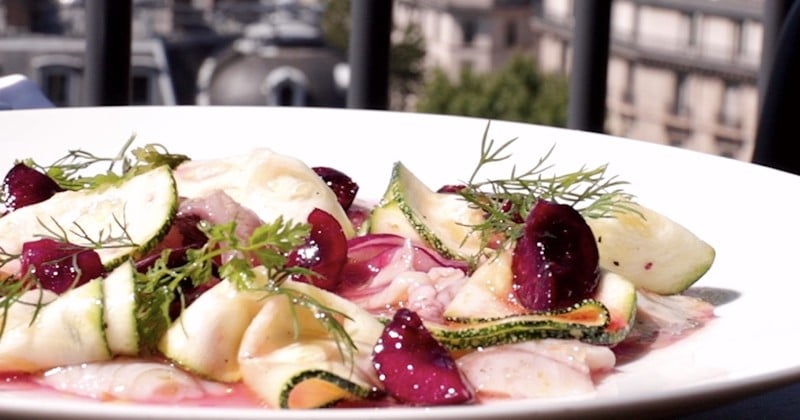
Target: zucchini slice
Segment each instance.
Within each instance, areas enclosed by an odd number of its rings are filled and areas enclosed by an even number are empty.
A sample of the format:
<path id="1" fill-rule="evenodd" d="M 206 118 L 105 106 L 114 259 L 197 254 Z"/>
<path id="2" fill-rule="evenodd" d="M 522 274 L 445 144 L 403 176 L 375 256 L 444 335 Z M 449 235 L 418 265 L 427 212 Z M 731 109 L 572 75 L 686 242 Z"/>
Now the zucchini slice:
<path id="1" fill-rule="evenodd" d="M 392 233 L 416 239 L 421 239 L 442 255 L 448 258 L 468 260 L 478 254 L 481 249 L 481 236 L 471 228 L 484 220 L 483 212 L 470 204 L 457 194 L 438 193 L 430 189 L 399 161 L 394 165 L 389 185 L 378 207 L 373 210 L 368 222 L 370 233 Z"/>
<path id="2" fill-rule="evenodd" d="M 0 372 L 33 372 L 55 367 L 110 359 L 112 355 L 106 340 L 104 324 L 103 293 L 103 279 L 94 279 L 59 296 L 46 290 L 32 290 L 21 296 L 20 300 L 12 304 L 6 313 L 6 320 L 5 330 L 0 338 Z"/>
<path id="3" fill-rule="evenodd" d="M 636 291 L 634 285 L 618 275 L 603 271 L 595 296 L 568 308 L 546 312 L 531 312 L 513 299 L 511 252 L 501 252 L 479 266 L 445 309 L 444 316 L 449 322 L 444 325 L 431 325 L 434 335 L 450 348 L 465 349 L 542 338 L 576 338 L 589 343 L 612 345 L 624 339 L 632 326 L 636 310 Z"/>
<path id="4" fill-rule="evenodd" d="M 112 269 L 123 262 L 129 255 L 146 251 L 158 242 L 168 230 L 177 208 L 177 196 L 175 184 L 169 167 L 163 166 L 125 180 L 118 184 L 104 185 L 94 189 L 61 192 L 54 195 L 48 200 L 13 211 L 0 218 L 0 246 L 7 254 L 19 254 L 24 243 L 44 236 L 63 235 L 68 242 L 78 245 L 91 246 L 91 241 L 102 242 L 106 245 L 96 250 L 106 269 Z M 15 274 L 19 266 L 18 261 L 12 261 L 1 269 L 7 274 Z"/>
<path id="5" fill-rule="evenodd" d="M 595 344 L 614 345 L 625 339 L 630 331 L 634 324 L 637 311 L 637 293 L 635 285 L 623 277 L 611 272 L 604 272 L 595 294 L 594 299 L 600 302 L 609 310 L 610 318 L 609 324 L 602 330 L 602 334 L 593 337 L 585 341 Z"/>
<path id="6" fill-rule="evenodd" d="M 380 383 L 371 364 L 371 354 L 374 346 L 383 330 L 383 324 L 366 311 L 349 301 L 334 294 L 305 283 L 286 281 L 283 285 L 287 290 L 298 292 L 324 306 L 340 313 L 340 323 L 355 345 L 354 349 L 343 342 L 337 342 L 319 321 L 314 312 L 304 306 L 290 304 L 290 298 L 283 294 L 270 296 L 246 332 L 242 342 L 239 357 L 244 383 L 268 405 L 277 408 L 316 408 L 329 406 L 341 400 L 369 398 L 377 392 Z"/>
<path id="7" fill-rule="evenodd" d="M 609 343 L 611 337 L 607 338 L 607 328 L 612 322 L 609 310 L 601 302 L 591 299 L 587 299 L 566 309 L 539 313 L 514 314 L 501 318 L 467 320 L 463 319 L 445 324 L 438 324 L 426 322 L 426 326 L 434 337 L 445 347 L 452 350 L 474 349 L 537 339 L 551 338 L 568 339 L 578 339 L 591 343 Z"/>
<path id="8" fill-rule="evenodd" d="M 242 379 L 237 356 L 242 337 L 247 327 L 263 305 L 264 293 L 252 291 L 243 291 L 227 280 L 223 280 L 202 295 L 184 310 L 178 318 L 167 330 L 158 344 L 158 350 L 168 359 L 188 370 L 208 379 L 223 382 L 234 382 Z"/>
<path id="9" fill-rule="evenodd" d="M 661 214 L 638 204 L 626 203 L 633 210 L 617 214 L 615 217 L 587 218 L 587 222 L 595 235 L 599 252 L 601 268 L 619 274 L 634 283 L 637 287 L 659 294 L 672 294 L 679 293 L 690 287 L 709 270 L 715 259 L 715 249 L 683 226 Z"/>
<path id="10" fill-rule="evenodd" d="M 104 314 L 106 329 L 106 335 L 110 351 L 115 355 L 136 356 L 139 352 L 139 336 L 137 328 L 136 307 L 136 299 L 134 279 L 135 266 L 130 260 L 121 264 L 105 277 L 103 281 Z"/>

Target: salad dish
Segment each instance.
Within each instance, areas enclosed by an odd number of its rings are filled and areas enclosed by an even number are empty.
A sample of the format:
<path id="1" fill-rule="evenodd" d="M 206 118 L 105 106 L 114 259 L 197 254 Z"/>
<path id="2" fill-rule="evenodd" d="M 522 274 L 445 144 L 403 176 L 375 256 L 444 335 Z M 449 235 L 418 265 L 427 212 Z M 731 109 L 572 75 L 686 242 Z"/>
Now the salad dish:
<path id="1" fill-rule="evenodd" d="M 8 139 L 13 152 L 3 180 L 0 240 L 0 412 L 46 414 L 47 408 L 24 407 L 25 401 L 46 396 L 53 408 L 80 416 L 117 411 L 134 418 L 141 408 L 168 416 L 248 417 L 335 416 L 480 416 L 502 409 L 513 415 L 603 414 L 665 409 L 670 394 L 703 392 L 721 400 L 763 380 L 765 388 L 793 378 L 795 366 L 730 365 L 703 353 L 718 344 L 713 338 L 735 325 L 726 317 L 727 308 L 745 308 L 753 292 L 737 280 L 716 278 L 726 238 L 684 207 L 707 210 L 719 201 L 690 192 L 698 185 L 674 182 L 669 190 L 652 191 L 652 175 L 629 161 L 674 152 L 697 177 L 707 172 L 690 165 L 692 158 L 753 168 L 733 161 L 624 140 L 506 122 L 374 112 L 166 108 L 163 116 L 194 124 L 205 116 L 218 118 L 176 131 L 143 119 L 149 109 L 94 110 L 118 121 L 59 151 L 18 147 L 51 130 Z M 231 130 L 224 139 L 214 139 L 212 128 L 248 114 L 271 127 L 255 142 L 251 130 Z M 325 131 L 285 125 L 288 118 L 325 120 Z M 384 139 L 371 139 L 382 118 L 387 127 L 410 125 Z M 83 115 L 65 110 L 22 112 L 24 118 Z M 586 152 L 628 141 L 626 154 Z M 126 126 L 131 130 L 124 137 L 104 138 L 103 130 Z M 428 133 L 448 137 L 437 144 L 423 137 Z M 435 149 L 456 151 L 457 163 Z M 649 405 L 630 403 L 636 397 L 649 399 Z M 356 116 L 368 123 L 353 129 Z"/>

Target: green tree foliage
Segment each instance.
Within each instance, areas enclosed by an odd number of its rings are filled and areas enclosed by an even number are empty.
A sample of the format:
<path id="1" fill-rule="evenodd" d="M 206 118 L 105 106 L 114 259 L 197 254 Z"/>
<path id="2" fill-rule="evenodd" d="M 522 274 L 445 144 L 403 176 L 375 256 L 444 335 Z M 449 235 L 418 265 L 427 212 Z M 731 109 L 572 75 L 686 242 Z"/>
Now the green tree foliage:
<path id="1" fill-rule="evenodd" d="M 347 52 L 350 29 L 350 0 L 329 0 L 326 5 L 321 20 L 321 28 L 326 42 L 331 46 L 342 52 Z"/>
<path id="2" fill-rule="evenodd" d="M 389 69 L 391 95 L 394 108 L 405 109 L 407 98 L 414 93 L 421 87 L 425 70 L 423 65 L 426 52 L 424 38 L 419 27 L 414 23 L 397 31 L 391 45 Z M 333 47 L 343 52 L 347 52 L 350 30 L 350 0 L 329 0 L 322 17 L 321 26 L 326 42 Z"/>
<path id="3" fill-rule="evenodd" d="M 422 88 L 417 108 L 418 112 L 472 116 L 486 118 L 517 121 L 565 127 L 567 118 L 568 84 L 565 76 L 541 73 L 533 59 L 518 54 L 499 72 L 484 74 L 477 74 L 467 68 L 462 72 L 458 81 L 452 81 L 442 70 L 435 70 Z"/>
<path id="4" fill-rule="evenodd" d="M 424 38 L 418 25 L 412 24 L 405 27 L 398 42 L 392 44 L 390 52 L 390 88 L 395 98 L 396 108 L 405 109 L 409 97 L 421 88 L 425 73 L 424 60 L 426 54 Z"/>

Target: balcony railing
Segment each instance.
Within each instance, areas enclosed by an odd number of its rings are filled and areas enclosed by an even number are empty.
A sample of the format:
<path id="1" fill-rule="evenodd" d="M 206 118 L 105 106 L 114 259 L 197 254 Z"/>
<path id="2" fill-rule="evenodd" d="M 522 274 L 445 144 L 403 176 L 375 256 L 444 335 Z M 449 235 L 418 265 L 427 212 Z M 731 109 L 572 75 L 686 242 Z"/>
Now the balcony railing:
<path id="1" fill-rule="evenodd" d="M 765 0 L 763 18 L 764 37 L 758 83 L 762 109 L 754 157 L 755 162 L 800 174 L 800 158 L 794 158 L 792 141 L 800 136 L 800 129 L 781 120 L 778 116 L 787 115 L 783 120 L 790 121 L 788 101 L 800 102 L 800 94 L 791 94 L 786 88 L 800 90 L 791 74 L 780 79 L 770 77 L 800 67 L 800 52 L 792 51 L 793 44 L 800 35 L 800 0 Z M 610 39 L 610 27 L 612 0 L 575 1 L 572 40 L 572 63 L 568 112 L 568 128 L 602 132 L 605 116 L 606 81 Z M 132 1 L 86 0 L 87 14 L 87 36 L 86 97 L 91 105 L 123 105 L 129 103 L 131 41 Z M 351 73 L 347 102 L 350 108 L 386 109 L 388 105 L 388 74 L 390 33 L 392 25 L 392 1 L 351 0 L 350 68 Z M 779 46 L 781 30 L 786 31 L 787 42 Z M 773 59 L 778 61 L 773 72 Z"/>

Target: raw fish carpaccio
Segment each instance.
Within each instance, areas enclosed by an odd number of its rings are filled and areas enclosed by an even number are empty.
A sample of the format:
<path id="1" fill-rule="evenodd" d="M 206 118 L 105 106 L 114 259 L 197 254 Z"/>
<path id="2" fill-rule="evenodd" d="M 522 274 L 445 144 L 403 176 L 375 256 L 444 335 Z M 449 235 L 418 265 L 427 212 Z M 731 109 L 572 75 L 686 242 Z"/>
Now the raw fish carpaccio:
<path id="1" fill-rule="evenodd" d="M 158 404 L 227 405 L 283 409 L 309 408 L 465 405 L 510 400 L 588 396 L 625 361 L 680 340 L 715 317 L 713 305 L 681 293 L 647 290 L 622 270 L 604 266 L 604 251 L 615 238 L 592 221 L 596 217 L 614 218 L 614 212 L 599 216 L 577 202 L 564 202 L 560 196 L 528 197 L 534 194 L 476 182 L 429 189 L 399 162 L 394 168 L 385 197 L 371 203 L 358 196 L 358 182 L 346 175 L 346 168 L 310 167 L 301 160 L 266 149 L 211 160 L 194 160 L 148 146 L 134 150 L 136 159 L 104 178 L 66 173 L 61 165 L 41 166 L 28 159 L 10 169 L 3 186 L 4 213 L 0 219 L 2 325 L 0 345 L 0 390 L 54 392 L 92 400 Z M 685 289 L 702 276 L 713 261 L 713 248 L 706 265 L 674 283 Z M 615 191 L 616 211 L 637 212 L 631 197 Z M 681 240 L 707 245 L 693 236 Z M 658 270 L 672 261 L 658 261 Z"/>

